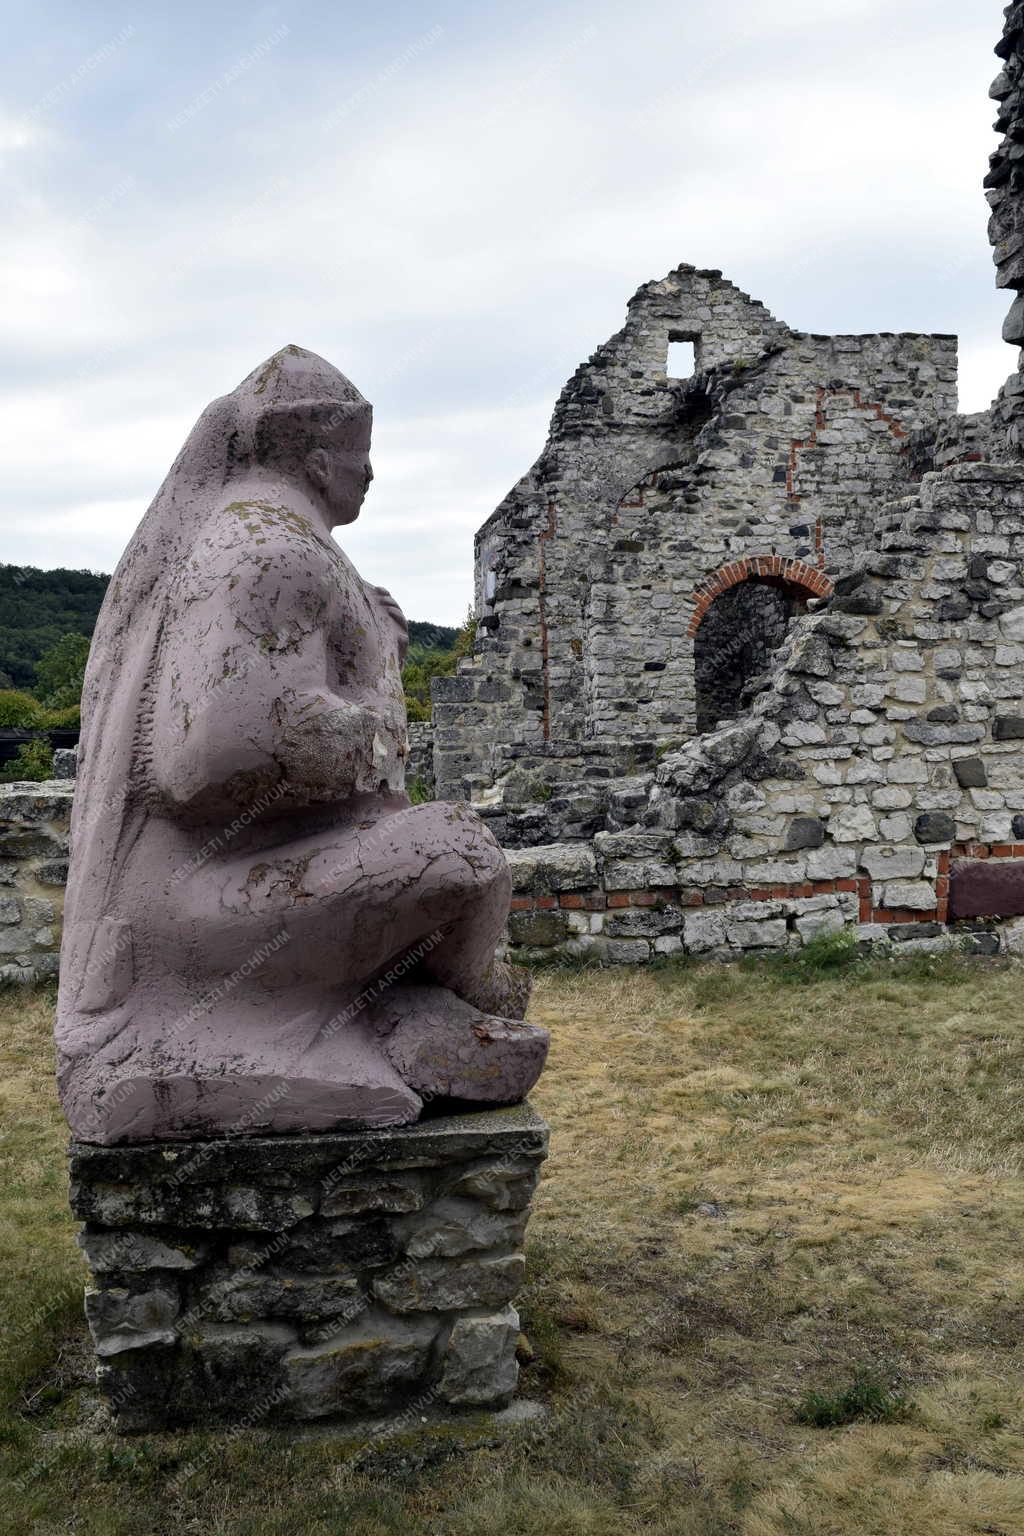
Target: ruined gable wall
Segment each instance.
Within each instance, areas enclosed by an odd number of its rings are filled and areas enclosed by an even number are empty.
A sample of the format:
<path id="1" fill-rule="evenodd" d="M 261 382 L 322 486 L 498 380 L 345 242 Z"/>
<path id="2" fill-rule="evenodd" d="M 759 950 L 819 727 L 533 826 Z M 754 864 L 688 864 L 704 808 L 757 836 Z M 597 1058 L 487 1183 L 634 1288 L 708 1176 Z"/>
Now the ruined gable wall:
<path id="1" fill-rule="evenodd" d="M 997 285 L 1016 294 L 1003 328 L 1003 339 L 1012 345 L 1024 347 L 1024 202 L 1021 195 L 1024 190 L 1024 0 L 1014 0 L 1006 9 L 1003 35 L 995 50 L 1003 65 L 988 94 L 998 103 L 995 130 L 1003 134 L 1002 142 L 990 158 L 990 168 L 984 184 L 991 212 L 989 236 L 997 269 Z M 993 407 L 991 433 L 1000 444 L 998 455 L 1020 460 L 1024 453 L 1024 355 L 1022 351 L 1017 372 L 1009 377 Z"/>
<path id="2" fill-rule="evenodd" d="M 545 451 L 478 533 L 476 543 L 477 649 L 454 678 L 438 680 L 434 687 L 435 765 L 439 796 L 460 797 L 474 778 L 478 792 L 493 775 L 493 751 L 526 747 L 543 757 L 552 742 L 580 740 L 587 734 L 581 628 L 583 595 L 595 552 L 602 546 L 604 523 L 626 489 L 651 468 L 678 457 L 676 418 L 683 385 L 665 376 L 668 337 L 701 336 L 700 366 L 717 366 L 762 352 L 786 332 L 766 309 L 716 274 L 682 266 L 660 283 L 646 284 L 630 302 L 626 325 L 577 370 L 558 398 Z M 558 516 L 562 506 L 570 511 L 571 539 L 559 538 Z"/>
<path id="3" fill-rule="evenodd" d="M 579 368 L 558 399 L 545 453 L 483 527 L 477 539 L 478 648 L 454 679 L 439 681 L 435 693 L 436 765 L 440 795 L 460 796 L 471 778 L 478 797 L 514 755 L 564 775 L 564 752 L 603 745 L 616 772 L 628 771 L 630 749 L 692 735 L 695 725 L 692 619 L 697 588 L 731 559 L 763 555 L 798 558 L 820 570 L 835 570 L 863 540 L 863 521 L 875 503 L 910 481 L 917 467 L 905 450 L 914 431 L 956 407 L 956 342 L 951 336 L 817 337 L 792 332 L 719 274 L 681 267 L 660 283 L 646 284 L 631 301 L 626 326 Z M 668 342 L 688 338 L 696 342 L 698 377 L 689 383 L 665 376 Z"/>
<path id="4" fill-rule="evenodd" d="M 776 556 L 828 574 L 843 570 L 867 538 L 877 505 L 911 482 L 913 469 L 906 452 L 910 434 L 933 414 L 956 406 L 956 339 L 924 336 L 820 337 L 794 335 L 765 361 L 735 374 L 721 412 L 701 433 L 693 463 L 645 477 L 612 512 L 604 549 L 591 573 L 585 604 L 589 669 L 588 730 L 595 735 L 622 733 L 662 740 L 692 735 L 696 726 L 693 618 L 695 593 L 710 575 L 736 561 Z M 808 584 L 808 598 L 822 595 Z"/>

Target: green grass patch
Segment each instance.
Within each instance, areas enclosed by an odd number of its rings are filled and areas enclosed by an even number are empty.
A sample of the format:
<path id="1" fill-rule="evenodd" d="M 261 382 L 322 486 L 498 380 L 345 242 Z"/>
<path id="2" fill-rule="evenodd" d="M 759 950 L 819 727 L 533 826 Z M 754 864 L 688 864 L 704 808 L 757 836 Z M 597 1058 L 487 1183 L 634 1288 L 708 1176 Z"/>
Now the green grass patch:
<path id="1" fill-rule="evenodd" d="M 857 1373 L 846 1387 L 831 1393 L 812 1390 L 805 1393 L 795 1411 L 796 1422 L 820 1428 L 835 1428 L 863 1421 L 871 1423 L 901 1423 L 910 1416 L 913 1406 L 900 1391 L 891 1387 L 878 1375 L 870 1370 Z"/>

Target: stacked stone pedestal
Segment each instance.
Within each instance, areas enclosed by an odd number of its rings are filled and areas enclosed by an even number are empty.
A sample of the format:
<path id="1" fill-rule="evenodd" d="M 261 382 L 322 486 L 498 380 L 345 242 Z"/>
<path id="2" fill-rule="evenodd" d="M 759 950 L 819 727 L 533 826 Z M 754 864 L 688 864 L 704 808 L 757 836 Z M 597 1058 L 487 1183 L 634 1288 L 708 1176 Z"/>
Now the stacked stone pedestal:
<path id="1" fill-rule="evenodd" d="M 518 1316 L 512 1304 L 524 1278 L 524 1231 L 547 1140 L 547 1126 L 527 1105 L 376 1131 L 105 1147 L 71 1143 L 71 1209 L 86 1224 L 80 1238 L 94 1278 L 85 1307 L 98 1358 L 98 1381 L 121 1429 L 138 1430 L 194 1424 L 379 1418 L 410 1409 L 501 1407 L 516 1390 Z"/>

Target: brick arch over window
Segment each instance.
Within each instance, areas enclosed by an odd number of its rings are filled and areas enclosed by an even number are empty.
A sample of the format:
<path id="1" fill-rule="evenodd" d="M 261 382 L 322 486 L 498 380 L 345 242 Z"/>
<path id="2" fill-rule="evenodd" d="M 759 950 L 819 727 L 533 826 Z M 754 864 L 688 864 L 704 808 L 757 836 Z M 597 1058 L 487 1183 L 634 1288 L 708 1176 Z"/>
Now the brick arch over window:
<path id="1" fill-rule="evenodd" d="M 800 589 L 806 599 L 828 597 L 833 592 L 833 583 L 824 573 L 800 560 L 778 556 L 743 557 L 725 565 L 703 579 L 695 589 L 693 597 L 694 609 L 688 629 L 689 637 L 695 636 L 706 613 L 716 599 L 731 588 L 743 582 L 759 580 Z"/>

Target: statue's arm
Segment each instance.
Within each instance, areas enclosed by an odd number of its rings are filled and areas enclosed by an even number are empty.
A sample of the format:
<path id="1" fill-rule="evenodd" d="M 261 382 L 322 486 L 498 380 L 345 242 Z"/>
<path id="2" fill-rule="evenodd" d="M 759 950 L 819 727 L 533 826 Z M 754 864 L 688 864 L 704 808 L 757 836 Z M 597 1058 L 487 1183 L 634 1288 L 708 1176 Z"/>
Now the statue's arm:
<path id="1" fill-rule="evenodd" d="M 329 663 L 328 615 L 339 602 L 325 575 L 323 546 L 307 535 L 278 532 L 256 541 L 248 531 L 236 540 L 228 531 L 196 547 L 173 592 L 154 699 L 152 771 L 160 795 L 168 809 L 204 817 L 244 809 L 271 789 L 279 805 L 337 801 L 378 786 L 394 768 L 387 723 L 364 690 L 342 691 L 330 681 L 338 669 Z"/>

